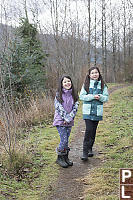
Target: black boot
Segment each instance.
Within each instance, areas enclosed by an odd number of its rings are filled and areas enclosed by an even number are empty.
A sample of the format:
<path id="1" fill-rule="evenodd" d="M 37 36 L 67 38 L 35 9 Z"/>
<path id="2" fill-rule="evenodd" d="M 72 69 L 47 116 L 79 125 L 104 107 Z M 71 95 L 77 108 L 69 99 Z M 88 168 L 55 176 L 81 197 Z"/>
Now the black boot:
<path id="1" fill-rule="evenodd" d="M 83 157 L 82 155 L 81 160 L 86 161 L 88 160 L 88 150 L 87 146 L 84 146 L 83 144 Z"/>
<path id="2" fill-rule="evenodd" d="M 69 166 L 66 162 L 65 159 L 65 155 L 58 155 L 56 162 L 56 163 L 60 165 L 61 167 L 66 168 Z"/>
<path id="3" fill-rule="evenodd" d="M 60 165 L 61 167 L 66 168 L 69 166 L 66 162 L 65 159 L 65 155 L 66 157 L 67 151 L 65 149 L 62 151 L 57 148 L 57 152 L 58 156 L 56 162 L 56 163 Z"/>
<path id="4" fill-rule="evenodd" d="M 66 153 L 65 158 L 66 163 L 70 166 L 73 166 L 73 162 L 69 160 L 68 155 L 69 155 L 70 147 L 67 151 L 67 155 Z"/>
<path id="5" fill-rule="evenodd" d="M 88 160 L 88 153 L 87 153 L 83 151 L 83 156 L 82 154 L 81 160 L 86 161 Z"/>
<path id="6" fill-rule="evenodd" d="M 93 157 L 94 153 L 93 155 L 92 149 L 89 149 L 88 153 L 88 157 Z"/>

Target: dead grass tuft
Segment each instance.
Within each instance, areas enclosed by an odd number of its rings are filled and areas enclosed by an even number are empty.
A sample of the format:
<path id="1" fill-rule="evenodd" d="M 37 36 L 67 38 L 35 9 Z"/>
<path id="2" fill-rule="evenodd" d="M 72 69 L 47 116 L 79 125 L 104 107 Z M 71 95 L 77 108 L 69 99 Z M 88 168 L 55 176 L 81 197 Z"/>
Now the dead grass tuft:
<path id="1" fill-rule="evenodd" d="M 53 99 L 49 96 L 44 95 L 41 97 L 31 98 L 30 101 L 28 108 L 27 107 L 23 105 L 21 110 L 17 113 L 17 124 L 19 127 L 23 127 L 37 124 L 38 123 L 44 122 L 48 123 L 50 120 L 50 123 L 53 116 L 54 110 L 54 104 Z"/>

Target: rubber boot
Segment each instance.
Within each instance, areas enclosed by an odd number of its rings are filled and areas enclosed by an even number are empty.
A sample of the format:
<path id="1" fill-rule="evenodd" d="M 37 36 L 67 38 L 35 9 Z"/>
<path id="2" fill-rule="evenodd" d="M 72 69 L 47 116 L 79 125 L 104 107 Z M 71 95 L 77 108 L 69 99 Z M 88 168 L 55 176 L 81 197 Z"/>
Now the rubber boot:
<path id="1" fill-rule="evenodd" d="M 70 147 L 67 151 L 67 155 L 66 153 L 65 158 L 66 163 L 70 166 L 73 166 L 73 162 L 69 160 L 68 155 L 69 155 Z"/>
<path id="2" fill-rule="evenodd" d="M 61 167 L 66 168 L 69 166 L 66 162 L 65 159 L 65 155 L 66 157 L 67 152 L 64 148 L 64 150 L 59 150 L 58 148 L 56 149 L 58 156 L 56 162 L 56 163 L 60 165 Z"/>
<path id="3" fill-rule="evenodd" d="M 57 164 L 64 168 L 67 168 L 69 166 L 66 162 L 65 159 L 65 155 L 58 155 L 56 162 Z"/>

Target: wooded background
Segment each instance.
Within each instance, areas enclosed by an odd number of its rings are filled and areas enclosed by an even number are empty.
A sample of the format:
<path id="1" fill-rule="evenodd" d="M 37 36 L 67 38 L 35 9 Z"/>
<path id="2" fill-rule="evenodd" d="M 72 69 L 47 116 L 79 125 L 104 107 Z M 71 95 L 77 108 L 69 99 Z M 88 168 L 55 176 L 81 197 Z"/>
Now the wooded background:
<path id="1" fill-rule="evenodd" d="M 3 61 L 3 56 L 6 52 L 10 58 L 5 64 L 12 66 L 12 57 L 14 56 L 16 60 L 23 58 L 23 62 L 27 65 L 21 74 L 16 74 L 20 80 L 24 79 L 24 74 L 27 74 L 26 82 L 29 77 L 29 61 L 34 63 L 36 59 L 31 52 L 29 53 L 30 59 L 24 56 L 24 53 L 18 56 L 16 49 L 22 47 L 24 35 L 19 36 L 16 33 L 16 29 L 24 24 L 24 21 L 27 20 L 27 31 L 30 37 L 31 31 L 28 26 L 32 25 L 35 29 L 34 37 L 38 36 L 38 43 L 40 40 L 40 45 L 44 54 L 45 60 L 43 64 L 40 57 L 40 61 L 42 67 L 41 71 L 44 73 L 47 80 L 47 88 L 54 88 L 56 84 L 58 77 L 63 74 L 70 74 L 73 78 L 77 88 L 80 88 L 88 68 L 92 65 L 98 65 L 102 72 L 104 79 L 108 82 L 132 81 L 133 65 L 133 4 L 131 0 L 120 0 L 114 3 L 114 0 L 93 0 L 95 1 L 88 0 L 76 1 L 70 0 L 41 0 L 37 1 L 33 0 L 9 1 L 1 1 L 1 6 L 0 19 L 1 23 L 0 28 L 1 53 L 0 51 L 1 65 L 5 67 Z M 36 73 L 38 77 L 43 75 L 31 71 L 31 84 L 33 89 L 33 80 L 35 80 L 35 84 L 39 87 L 36 80 Z M 35 44 L 29 44 L 27 39 L 26 44 L 32 48 Z M 24 48 L 28 48 L 23 46 L 23 52 L 25 52 Z M 14 72 L 16 70 L 14 66 L 13 68 Z M 17 46 L 18 42 L 20 46 Z"/>
<path id="2" fill-rule="evenodd" d="M 54 112 L 54 103 L 53 101 L 59 77 L 65 74 L 69 74 L 72 78 L 75 87 L 79 92 L 82 85 L 87 71 L 91 65 L 99 67 L 106 82 L 133 82 L 133 75 L 133 2 L 130 0 L 42 0 L 0 0 L 0 91 L 0 152 L 6 152 L 9 157 L 9 169 L 11 169 L 11 163 L 14 163 L 14 171 L 18 172 L 18 168 L 16 161 L 18 154 L 18 162 L 21 166 L 19 168 L 23 168 L 24 162 L 20 163 L 21 158 L 20 153 L 17 153 L 18 145 L 20 137 L 20 132 L 24 133 L 21 129 L 27 130 L 33 125 L 47 123 L 51 123 Z"/>

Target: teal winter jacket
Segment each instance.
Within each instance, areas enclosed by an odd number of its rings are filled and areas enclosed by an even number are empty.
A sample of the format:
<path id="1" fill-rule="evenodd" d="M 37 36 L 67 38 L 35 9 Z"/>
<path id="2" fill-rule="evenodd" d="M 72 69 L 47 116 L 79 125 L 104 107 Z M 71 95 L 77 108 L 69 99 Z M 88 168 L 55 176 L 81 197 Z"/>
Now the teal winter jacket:
<path id="1" fill-rule="evenodd" d="M 103 91 L 101 89 L 101 81 L 94 80 L 90 79 L 89 95 L 84 88 L 84 84 L 81 89 L 79 97 L 83 102 L 83 106 L 82 110 L 83 114 L 83 119 L 88 119 L 96 121 L 99 121 L 103 119 L 103 103 L 108 101 L 108 96 L 109 98 L 107 86 L 105 84 Z M 94 99 L 94 97 L 97 93 L 100 97 L 100 99 L 98 100 Z"/>

